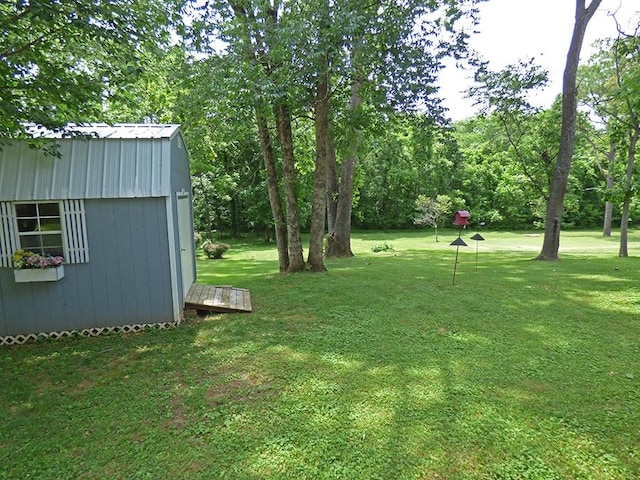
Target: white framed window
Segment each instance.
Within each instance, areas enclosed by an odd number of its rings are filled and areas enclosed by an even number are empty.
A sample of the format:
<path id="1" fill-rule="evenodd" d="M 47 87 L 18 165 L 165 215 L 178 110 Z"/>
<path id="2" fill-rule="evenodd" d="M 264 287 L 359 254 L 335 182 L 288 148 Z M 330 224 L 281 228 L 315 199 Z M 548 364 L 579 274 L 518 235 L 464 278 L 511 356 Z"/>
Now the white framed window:
<path id="1" fill-rule="evenodd" d="M 59 255 L 65 258 L 65 263 L 89 263 L 89 257 L 84 205 L 84 200 L 72 200 L 48 201 L 18 202 L 0 202 L 0 267 L 12 267 L 12 257 L 14 252 L 20 248 L 44 255 Z"/>
<path id="2" fill-rule="evenodd" d="M 19 244 L 19 248 L 46 256 L 65 256 L 63 244 L 63 231 L 60 202 L 35 202 L 33 203 L 18 203 L 14 204 Z"/>

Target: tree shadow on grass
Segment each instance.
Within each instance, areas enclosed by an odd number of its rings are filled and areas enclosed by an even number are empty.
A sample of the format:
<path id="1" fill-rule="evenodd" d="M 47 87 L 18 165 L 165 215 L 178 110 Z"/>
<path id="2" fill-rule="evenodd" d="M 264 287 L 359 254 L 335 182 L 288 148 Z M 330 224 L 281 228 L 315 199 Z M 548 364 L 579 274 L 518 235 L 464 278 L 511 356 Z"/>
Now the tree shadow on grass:
<path id="1" fill-rule="evenodd" d="M 450 285 L 451 255 L 438 252 L 432 255 L 409 254 L 348 260 L 349 268 L 335 268 L 325 275 L 253 276 L 244 284 L 251 289 L 256 313 L 193 318 L 175 330 L 44 343 L 4 349 L 0 353 L 4 389 L 1 394 L 4 431 L 1 441 L 7 475 L 20 476 L 99 478 L 107 472 L 114 478 L 161 475 L 165 478 L 290 478 L 412 479 L 423 478 L 635 478 L 638 473 L 638 345 L 638 261 L 575 257 L 551 264 L 487 254 L 477 272 L 469 256 L 462 257 L 457 285 Z"/>

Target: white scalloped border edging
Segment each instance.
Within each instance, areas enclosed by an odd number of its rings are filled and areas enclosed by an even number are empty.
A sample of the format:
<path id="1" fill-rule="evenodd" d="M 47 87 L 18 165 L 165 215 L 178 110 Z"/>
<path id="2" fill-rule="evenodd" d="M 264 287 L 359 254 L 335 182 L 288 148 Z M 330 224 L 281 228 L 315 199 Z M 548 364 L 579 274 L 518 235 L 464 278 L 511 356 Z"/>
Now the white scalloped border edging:
<path id="1" fill-rule="evenodd" d="M 97 327 L 78 330 L 69 330 L 41 333 L 34 333 L 5 336 L 0 336 L 0 346 L 13 345 L 19 345 L 31 342 L 43 340 L 55 340 L 63 338 L 76 337 L 93 337 L 105 334 L 114 333 L 136 333 L 150 329 L 157 329 L 164 330 L 177 327 L 180 323 L 178 320 L 173 322 L 169 322 L 146 324 L 140 324 L 104 327 Z"/>

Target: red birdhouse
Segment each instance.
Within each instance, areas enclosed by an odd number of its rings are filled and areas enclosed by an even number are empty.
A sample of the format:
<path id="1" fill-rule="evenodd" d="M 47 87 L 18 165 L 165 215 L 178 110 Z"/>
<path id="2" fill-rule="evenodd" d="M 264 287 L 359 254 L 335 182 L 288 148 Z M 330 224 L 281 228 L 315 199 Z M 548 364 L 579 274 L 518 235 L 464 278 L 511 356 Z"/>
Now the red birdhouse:
<path id="1" fill-rule="evenodd" d="M 455 217 L 454 224 L 460 226 L 465 226 L 469 225 L 469 223 L 470 213 L 467 211 L 461 210 L 456 212 Z"/>

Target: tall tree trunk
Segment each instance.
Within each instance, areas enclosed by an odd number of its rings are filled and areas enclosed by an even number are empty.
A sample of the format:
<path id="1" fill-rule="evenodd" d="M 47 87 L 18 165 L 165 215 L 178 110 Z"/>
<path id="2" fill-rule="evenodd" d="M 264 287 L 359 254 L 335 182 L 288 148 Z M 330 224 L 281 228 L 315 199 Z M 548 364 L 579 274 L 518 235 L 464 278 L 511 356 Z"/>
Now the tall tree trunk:
<path id="1" fill-rule="evenodd" d="M 327 143 L 326 147 L 327 155 L 327 228 L 329 232 L 334 231 L 337 212 L 339 189 L 335 146 L 332 139 L 331 127 L 331 123 L 329 123 L 329 132 L 327 138 Z"/>
<path id="2" fill-rule="evenodd" d="M 239 217 L 237 195 L 232 195 L 230 203 L 231 217 L 231 232 L 232 238 L 237 238 L 239 233 L 239 228 L 238 215 Z"/>
<path id="3" fill-rule="evenodd" d="M 353 257 L 350 244 L 351 226 L 351 217 L 355 176 L 355 171 L 357 163 L 357 151 L 362 138 L 362 131 L 354 126 L 351 131 L 347 157 L 343 162 L 339 187 L 335 220 L 327 237 L 326 258 Z M 363 79 L 357 78 L 352 85 L 349 107 L 350 112 L 354 114 L 360 109 L 362 102 L 360 91 L 364 83 Z"/>
<path id="4" fill-rule="evenodd" d="M 325 230 L 325 224 L 327 200 L 327 153 L 329 130 L 329 75 L 328 70 L 320 75 L 316 85 L 315 120 L 316 155 L 312 205 L 308 267 L 313 272 L 323 272 L 327 270 L 323 261 L 323 242 Z"/>
<path id="5" fill-rule="evenodd" d="M 640 133 L 640 129 L 636 127 L 635 131 L 630 135 L 626 176 L 625 180 L 624 201 L 623 201 L 620 231 L 620 236 L 619 257 L 628 257 L 628 229 L 630 205 L 632 196 L 633 177 L 635 158 L 635 151 Z"/>
<path id="6" fill-rule="evenodd" d="M 285 192 L 285 196 L 287 233 L 289 252 L 289 262 L 287 273 L 294 273 L 304 271 L 305 267 L 300 230 L 299 214 L 298 210 L 296 190 L 295 160 L 293 144 L 293 138 L 291 124 L 291 118 L 289 108 L 285 103 L 281 102 L 276 107 L 276 123 L 283 156 L 283 172 Z"/>
<path id="7" fill-rule="evenodd" d="M 614 174 L 613 176 L 616 153 L 615 144 L 612 143 L 606 155 L 608 165 L 608 169 L 601 168 L 601 172 L 605 179 L 607 190 L 612 190 L 615 185 Z M 603 231 L 603 237 L 611 237 L 612 230 L 613 208 L 613 202 L 609 200 L 606 200 L 605 205 Z"/>
<path id="8" fill-rule="evenodd" d="M 613 209 L 613 202 L 609 200 L 606 200 L 605 205 L 603 227 L 603 237 L 611 237 L 612 233 Z M 611 185 L 613 188 L 613 181 L 611 181 Z"/>
<path id="9" fill-rule="evenodd" d="M 275 155 L 267 122 L 262 114 L 256 112 L 256 119 L 263 155 L 267 180 L 268 190 L 268 194 L 274 222 L 280 273 L 286 273 L 289 266 L 289 258 L 287 236 L 287 226 L 280 198 Z"/>
<path id="10" fill-rule="evenodd" d="M 575 136 L 577 112 L 577 90 L 576 79 L 580 53 L 587 26 L 602 0 L 591 0 L 589 6 L 585 9 L 585 0 L 576 0 L 576 9 L 574 29 L 568 54 L 563 79 L 562 106 L 562 122 L 560 146 L 559 152 L 550 189 L 546 215 L 544 239 L 542 249 L 537 259 L 542 260 L 557 260 L 560 242 L 560 233 L 565 195 L 573 154 Z"/>
<path id="11" fill-rule="evenodd" d="M 628 257 L 628 229 L 629 215 L 631 196 L 630 192 L 625 192 L 623 201 L 621 217 L 619 250 L 618 257 Z"/>

